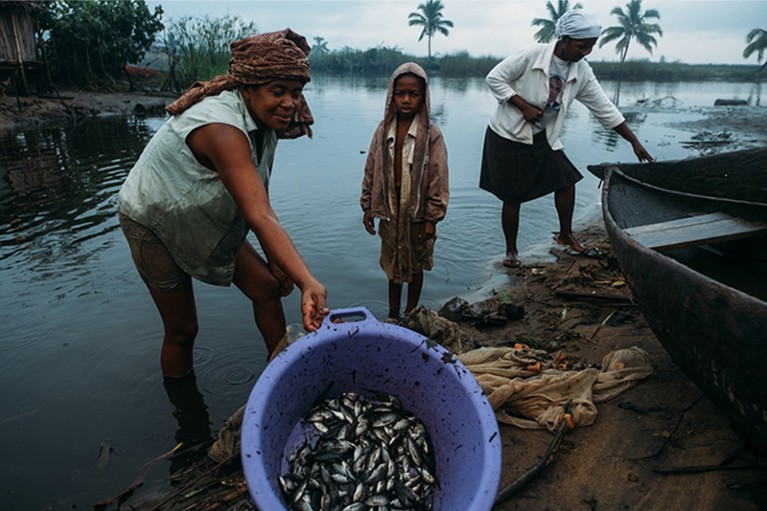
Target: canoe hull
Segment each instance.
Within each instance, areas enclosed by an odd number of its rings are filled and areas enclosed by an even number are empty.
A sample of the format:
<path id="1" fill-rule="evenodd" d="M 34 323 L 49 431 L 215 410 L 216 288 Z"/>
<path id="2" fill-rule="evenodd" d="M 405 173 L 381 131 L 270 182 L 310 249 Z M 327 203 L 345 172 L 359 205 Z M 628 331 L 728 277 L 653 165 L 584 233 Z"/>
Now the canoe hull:
<path id="1" fill-rule="evenodd" d="M 627 216 L 620 213 L 629 201 L 621 188 L 635 186 L 610 169 L 605 169 L 602 197 L 603 216 L 612 249 L 636 300 L 652 330 L 672 359 L 732 421 L 735 430 L 746 442 L 767 454 L 767 303 L 762 295 L 744 292 L 708 276 L 667 255 L 643 246 L 625 232 Z M 676 198 L 666 202 L 688 209 L 695 206 L 691 201 Z M 767 210 L 758 208 L 750 210 L 752 218 L 764 217 Z M 754 242 L 765 246 L 765 235 L 754 237 Z M 651 196 L 645 206 L 655 209 L 652 202 Z M 654 198 L 661 197 L 656 189 Z M 635 205 L 635 210 L 643 209 Z"/>

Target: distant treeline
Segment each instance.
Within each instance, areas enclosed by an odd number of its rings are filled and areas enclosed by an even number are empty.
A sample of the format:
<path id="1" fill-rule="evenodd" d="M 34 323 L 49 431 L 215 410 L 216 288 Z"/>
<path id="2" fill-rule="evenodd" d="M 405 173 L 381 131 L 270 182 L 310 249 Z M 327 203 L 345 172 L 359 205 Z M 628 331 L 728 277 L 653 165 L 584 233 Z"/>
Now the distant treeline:
<path id="1" fill-rule="evenodd" d="M 314 52 L 310 54 L 311 71 L 326 74 L 356 74 L 385 75 L 391 73 L 399 64 L 409 61 L 417 62 L 431 74 L 446 77 L 484 77 L 502 58 L 489 56 L 472 57 L 467 51 L 433 57 L 431 61 L 424 57 L 417 57 L 392 48 L 380 47 L 363 50 L 358 50 L 346 47 L 340 50 Z M 747 82 L 760 80 L 765 73 L 758 73 L 760 65 L 690 64 L 675 62 L 652 62 L 648 60 L 629 60 L 623 63 L 617 62 L 589 61 L 598 79 L 636 81 L 724 81 Z"/>
<path id="2" fill-rule="evenodd" d="M 196 81 L 203 81 L 226 72 L 231 54 L 229 42 L 257 32 L 254 22 L 246 23 L 236 16 L 228 15 L 217 17 L 183 17 L 166 24 L 162 22 L 163 9 L 157 5 L 151 12 L 144 0 L 100 1 L 59 0 L 48 2 L 4 2 L 0 4 L 18 5 L 35 11 L 40 25 L 38 36 L 44 42 L 40 52 L 44 56 L 53 82 L 71 84 L 88 89 L 120 87 L 119 79 L 127 78 L 132 89 L 136 79 L 158 80 L 161 90 L 182 91 Z M 418 57 L 404 53 L 399 48 L 382 46 L 361 50 L 347 47 L 330 50 L 322 37 L 315 37 L 309 59 L 314 73 L 388 76 L 401 62 L 418 61 L 430 74 L 448 77 L 484 77 L 502 58 L 495 56 L 473 57 L 466 51 L 428 57 Z M 722 80 L 749 82 L 761 80 L 766 73 L 759 73 L 760 65 L 699 65 L 639 60 L 623 62 L 591 62 L 596 74 L 601 79 L 669 81 L 699 81 Z"/>

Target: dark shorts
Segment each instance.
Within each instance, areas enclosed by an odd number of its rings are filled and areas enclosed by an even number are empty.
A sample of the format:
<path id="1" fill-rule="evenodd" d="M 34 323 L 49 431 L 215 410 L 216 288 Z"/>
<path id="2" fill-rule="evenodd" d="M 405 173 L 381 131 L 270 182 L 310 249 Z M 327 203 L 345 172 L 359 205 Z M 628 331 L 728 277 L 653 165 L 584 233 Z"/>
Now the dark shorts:
<path id="1" fill-rule="evenodd" d="M 147 286 L 165 292 L 177 291 L 191 285 L 191 276 L 182 270 L 175 261 L 161 240 L 148 228 L 134 221 L 122 213 L 118 213 L 120 225 L 130 247 L 132 258 L 139 274 Z"/>
<path id="2" fill-rule="evenodd" d="M 566 156 L 563 150 L 553 151 L 547 141 L 545 131 L 541 132 L 534 136 L 533 144 L 529 145 L 509 140 L 498 135 L 488 127 L 485 137 L 482 159 L 480 179 L 480 188 L 493 194 L 506 203 L 516 206 L 572 185 L 582 179 L 582 175 Z"/>

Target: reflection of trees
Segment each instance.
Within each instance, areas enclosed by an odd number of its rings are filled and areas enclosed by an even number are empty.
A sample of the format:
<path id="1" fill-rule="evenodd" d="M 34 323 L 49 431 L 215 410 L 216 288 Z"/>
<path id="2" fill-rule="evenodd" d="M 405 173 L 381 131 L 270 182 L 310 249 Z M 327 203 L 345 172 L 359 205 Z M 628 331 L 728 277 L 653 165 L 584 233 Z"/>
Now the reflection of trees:
<path id="1" fill-rule="evenodd" d="M 597 119 L 591 116 L 590 123 L 593 127 L 594 141 L 612 149 L 615 148 L 622 140 L 619 134 L 611 129 L 604 129 Z M 648 115 L 644 112 L 622 112 L 627 124 L 631 127 L 633 131 L 637 132 L 639 127 L 646 121 Z"/>
<path id="2" fill-rule="evenodd" d="M 476 81 L 476 79 L 470 78 L 441 78 L 442 83 L 444 83 L 445 88 L 463 93 L 465 93 L 469 88 L 472 82 Z"/>
<path id="3" fill-rule="evenodd" d="M 0 182 L 0 245 L 3 249 L 2 259 L 21 249 L 36 249 L 35 257 L 48 258 L 62 252 L 77 253 L 76 244 L 80 241 L 98 236 L 106 231 L 104 223 L 116 215 L 114 198 L 125 176 L 150 136 L 146 123 L 120 118 L 89 122 L 70 129 L 51 129 L 22 132 L 0 139 L 0 166 L 3 178 Z"/>
<path id="4" fill-rule="evenodd" d="M 756 81 L 749 92 L 748 104 L 755 106 L 761 106 L 761 97 L 762 85 L 760 81 Z"/>
<path id="5" fill-rule="evenodd" d="M 621 105 L 620 104 L 620 93 L 622 82 L 623 81 L 618 80 L 615 89 L 611 98 L 611 101 L 617 106 Z"/>
<path id="6" fill-rule="evenodd" d="M 382 88 L 384 92 L 384 97 L 389 83 L 390 77 L 385 77 L 382 76 L 378 77 L 365 77 L 365 87 L 368 91 L 375 92 L 381 91 Z"/>

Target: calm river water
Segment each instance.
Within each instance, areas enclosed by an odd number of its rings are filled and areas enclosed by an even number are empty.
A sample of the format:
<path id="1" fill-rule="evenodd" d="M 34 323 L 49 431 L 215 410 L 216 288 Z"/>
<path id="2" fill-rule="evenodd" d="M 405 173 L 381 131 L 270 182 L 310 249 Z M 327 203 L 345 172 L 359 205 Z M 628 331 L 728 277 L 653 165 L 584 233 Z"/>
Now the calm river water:
<path id="1" fill-rule="evenodd" d="M 0 386 L 3 406 L 0 419 L 0 509 L 81 509 L 126 490 L 136 479 L 143 479 L 145 492 L 169 476 L 170 460 L 159 461 L 147 475 L 141 466 L 175 447 L 180 427 L 164 389 L 159 368 L 159 349 L 162 330 L 158 315 L 134 269 L 116 218 L 115 194 L 141 149 L 165 119 L 109 118 L 70 127 L 20 132 L 0 138 Z M 365 232 L 358 203 L 362 171 L 371 134 L 383 113 L 386 79 L 314 78 L 306 92 L 316 120 L 314 140 L 283 141 L 279 146 L 270 192 L 276 212 L 316 276 L 328 287 L 330 308 L 364 306 L 380 318 L 386 312 L 386 278 L 378 266 L 379 241 Z M 477 187 L 484 127 L 495 104 L 481 79 L 433 79 L 431 89 L 432 111 L 446 138 L 449 155 L 451 196 L 446 220 L 439 225 L 434 270 L 426 274 L 422 304 L 435 309 L 454 296 L 480 297 L 489 284 L 503 280 L 499 201 Z M 265 351 L 246 301 L 236 289 L 197 285 L 196 290 L 201 328 L 195 350 L 197 382 L 208 410 L 211 431 L 215 431 L 244 402 L 265 364 Z M 660 160 L 695 155 L 681 143 L 695 135 L 669 126 L 671 122 L 697 119 L 693 106 L 710 106 L 719 97 L 749 99 L 751 84 L 724 83 L 681 84 L 623 83 L 619 102 L 631 125 L 650 152 Z M 562 135 L 569 156 L 586 177 L 577 187 L 576 225 L 600 218 L 598 182 L 586 171 L 586 164 L 610 161 L 635 161 L 630 146 L 577 105 Z M 523 206 L 520 239 L 523 260 L 545 259 L 554 246 L 551 233 L 558 228 L 551 195 Z M 284 304 L 289 323 L 299 322 L 297 291 Z M 98 462 L 99 449 L 111 449 L 107 466 Z M 605 89 L 614 96 L 618 85 L 605 82 Z"/>

